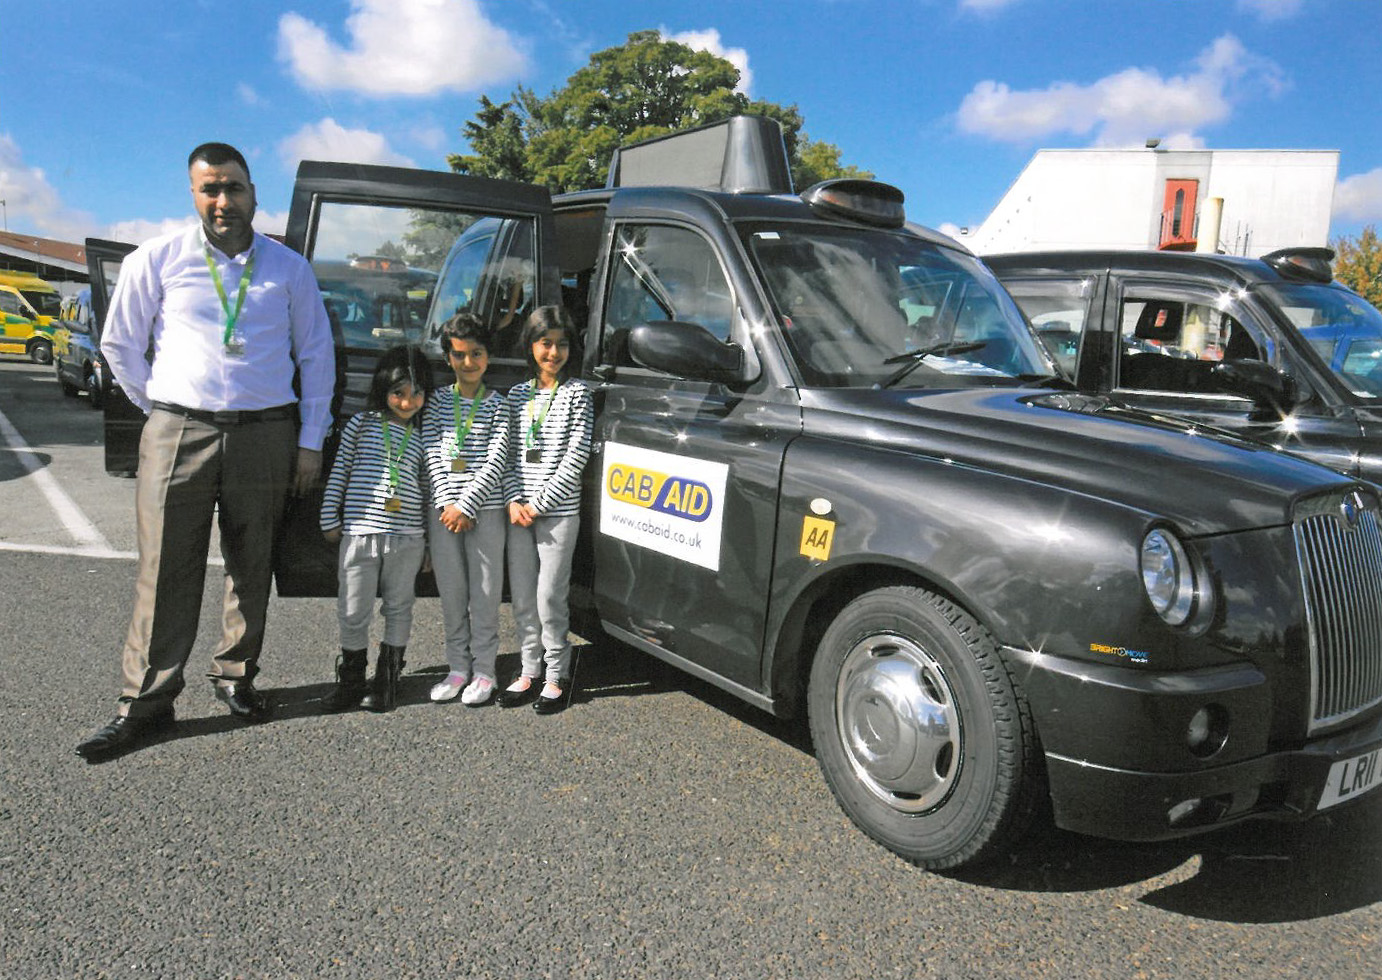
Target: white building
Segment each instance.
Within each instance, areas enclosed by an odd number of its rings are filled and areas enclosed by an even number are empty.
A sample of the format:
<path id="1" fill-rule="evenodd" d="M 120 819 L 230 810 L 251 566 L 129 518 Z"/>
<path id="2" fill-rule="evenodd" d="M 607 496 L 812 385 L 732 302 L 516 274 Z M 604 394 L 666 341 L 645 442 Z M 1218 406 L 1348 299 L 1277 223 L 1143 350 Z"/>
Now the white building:
<path id="1" fill-rule="evenodd" d="M 981 226 L 958 237 L 977 254 L 1048 249 L 1109 248 L 1207 250 L 1257 257 L 1283 247 L 1327 245 L 1339 153 L 1333 150 L 1163 150 L 1150 145 L 1141 149 L 1052 149 L 1038 151 Z M 1213 236 L 1215 199 L 1223 200 L 1216 249 L 1200 239 Z"/>

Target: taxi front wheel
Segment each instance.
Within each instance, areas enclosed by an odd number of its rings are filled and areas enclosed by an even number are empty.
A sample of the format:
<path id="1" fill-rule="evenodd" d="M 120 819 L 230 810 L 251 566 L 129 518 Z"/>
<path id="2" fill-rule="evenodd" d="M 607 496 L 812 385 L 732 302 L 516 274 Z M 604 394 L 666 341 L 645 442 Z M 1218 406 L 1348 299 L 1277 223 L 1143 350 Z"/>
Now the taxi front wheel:
<path id="1" fill-rule="evenodd" d="M 980 863 L 1001 853 L 1026 829 L 1044 794 L 1039 749 L 1028 703 L 1012 680 L 991 636 L 971 616 L 947 599 L 920 588 L 896 586 L 865 593 L 848 604 L 825 632 L 812 665 L 807 696 L 810 726 L 818 760 L 826 780 L 845 813 L 874 840 L 921 868 L 940 869 Z"/>

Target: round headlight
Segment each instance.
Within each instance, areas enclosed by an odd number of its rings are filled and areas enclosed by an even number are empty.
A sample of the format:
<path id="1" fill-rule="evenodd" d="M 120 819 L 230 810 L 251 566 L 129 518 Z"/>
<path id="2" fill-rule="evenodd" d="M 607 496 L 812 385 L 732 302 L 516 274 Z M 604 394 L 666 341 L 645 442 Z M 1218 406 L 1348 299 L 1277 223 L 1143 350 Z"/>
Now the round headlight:
<path id="1" fill-rule="evenodd" d="M 1184 548 L 1174 535 L 1163 529 L 1155 529 L 1145 536 L 1141 551 L 1141 569 L 1144 586 L 1155 611 L 1170 625 L 1180 625 L 1186 621 L 1193 610 L 1196 593 L 1195 577 Z"/>

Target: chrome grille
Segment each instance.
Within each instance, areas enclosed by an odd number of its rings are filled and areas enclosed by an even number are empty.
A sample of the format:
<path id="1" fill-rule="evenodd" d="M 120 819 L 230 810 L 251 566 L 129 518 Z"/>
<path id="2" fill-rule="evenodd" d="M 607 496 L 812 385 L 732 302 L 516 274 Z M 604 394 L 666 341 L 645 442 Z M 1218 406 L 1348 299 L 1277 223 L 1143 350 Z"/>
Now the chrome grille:
<path id="1" fill-rule="evenodd" d="M 1382 701 L 1382 538 L 1375 499 L 1353 490 L 1311 499 L 1297 512 L 1294 529 L 1308 616 L 1311 659 L 1311 732 L 1339 724 Z"/>

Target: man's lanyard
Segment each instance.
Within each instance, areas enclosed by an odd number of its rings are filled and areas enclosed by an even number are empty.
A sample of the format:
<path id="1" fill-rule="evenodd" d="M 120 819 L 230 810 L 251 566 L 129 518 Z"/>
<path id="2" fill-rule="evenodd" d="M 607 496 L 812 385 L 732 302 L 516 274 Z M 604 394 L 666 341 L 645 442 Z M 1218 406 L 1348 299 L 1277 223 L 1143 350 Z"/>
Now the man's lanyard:
<path id="1" fill-rule="evenodd" d="M 459 456 L 461 452 L 465 441 L 472 427 L 478 408 L 486 394 L 486 389 L 482 382 L 471 403 L 471 407 L 463 426 L 460 420 L 460 394 L 459 385 L 453 386 L 453 422 L 455 427 L 456 443 L 454 456 Z"/>
<path id="2" fill-rule="evenodd" d="M 210 247 L 204 245 L 204 257 L 226 318 L 226 323 L 223 335 L 223 346 L 230 346 L 236 323 L 243 307 L 248 288 L 251 282 L 255 261 L 255 253 L 251 251 L 239 283 L 237 298 L 233 312 L 230 306 L 220 273 L 214 261 Z"/>
<path id="3" fill-rule="evenodd" d="M 536 394 L 539 388 L 538 380 L 534 379 L 530 394 L 528 409 L 529 421 L 526 438 L 525 446 L 530 449 L 534 444 L 537 435 L 555 399 L 560 383 L 559 381 L 553 385 L 552 391 L 540 416 L 535 416 L 535 406 Z"/>
<path id="4" fill-rule="evenodd" d="M 406 454 L 412 426 L 405 426 L 405 431 L 398 455 L 395 457 L 392 450 L 391 429 L 389 422 L 381 414 L 381 427 L 388 468 L 390 494 L 396 496 L 398 492 L 399 480 L 399 464 Z"/>

